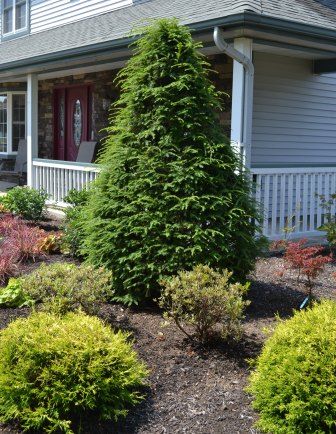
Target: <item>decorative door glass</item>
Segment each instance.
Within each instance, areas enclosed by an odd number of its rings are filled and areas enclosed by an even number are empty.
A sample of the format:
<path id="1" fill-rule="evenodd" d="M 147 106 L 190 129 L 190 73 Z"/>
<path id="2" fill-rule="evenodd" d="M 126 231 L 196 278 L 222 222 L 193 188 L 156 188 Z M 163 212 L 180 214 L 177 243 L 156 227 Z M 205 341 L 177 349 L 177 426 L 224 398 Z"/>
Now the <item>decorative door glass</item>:
<path id="1" fill-rule="evenodd" d="M 59 137 L 60 139 L 64 139 L 65 127 L 65 101 L 64 94 L 60 96 L 59 103 Z"/>
<path id="2" fill-rule="evenodd" d="M 82 107 L 81 102 L 78 98 L 74 104 L 73 121 L 73 133 L 74 137 L 73 138 L 75 144 L 78 148 L 81 142 L 82 132 Z"/>

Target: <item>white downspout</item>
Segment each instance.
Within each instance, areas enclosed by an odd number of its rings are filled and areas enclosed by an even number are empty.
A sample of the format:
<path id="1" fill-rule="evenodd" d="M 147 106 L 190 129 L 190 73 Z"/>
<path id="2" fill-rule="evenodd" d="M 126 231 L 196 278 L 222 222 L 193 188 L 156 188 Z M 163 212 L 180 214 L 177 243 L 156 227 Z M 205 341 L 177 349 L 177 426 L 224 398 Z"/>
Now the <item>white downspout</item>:
<path id="1" fill-rule="evenodd" d="M 223 31 L 218 27 L 214 27 L 214 41 L 218 49 L 226 54 L 234 60 L 243 66 L 243 75 L 241 76 L 237 72 L 237 77 L 234 76 L 233 85 L 241 88 L 239 89 L 233 89 L 232 107 L 235 109 L 237 118 L 235 121 L 238 130 L 231 136 L 231 140 L 234 145 L 238 145 L 240 151 L 243 155 L 243 160 L 244 164 L 247 168 L 251 168 L 251 153 L 252 131 L 253 97 L 254 75 L 254 66 L 251 59 L 252 55 L 252 41 L 247 39 L 236 40 L 245 43 L 245 51 L 249 56 L 244 54 L 225 41 Z M 235 67 L 234 73 L 240 68 Z"/>

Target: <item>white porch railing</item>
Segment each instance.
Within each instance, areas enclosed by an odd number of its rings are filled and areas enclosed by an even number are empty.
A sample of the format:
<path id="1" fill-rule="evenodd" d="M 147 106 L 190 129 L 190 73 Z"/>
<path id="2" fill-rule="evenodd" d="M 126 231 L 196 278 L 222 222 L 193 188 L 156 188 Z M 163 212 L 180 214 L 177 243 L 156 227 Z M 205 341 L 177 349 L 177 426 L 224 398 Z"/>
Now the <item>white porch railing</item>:
<path id="1" fill-rule="evenodd" d="M 320 167 L 315 168 L 255 168 L 251 170 L 255 184 L 255 196 L 257 201 L 260 205 L 261 212 L 263 216 L 262 231 L 264 235 L 271 239 L 276 239 L 283 238 L 288 229 L 293 238 L 298 237 L 321 235 L 321 232 L 317 229 L 323 224 L 325 211 L 320 205 L 319 195 L 325 195 L 326 199 L 330 198 L 331 194 L 336 193 L 336 168 Z M 335 204 L 331 208 L 331 212 L 335 214 Z"/>
<path id="2" fill-rule="evenodd" d="M 90 182 L 95 180 L 100 170 L 97 165 L 86 163 L 82 163 L 41 159 L 33 159 L 33 187 L 37 189 L 44 189 L 49 195 L 49 203 L 65 206 L 64 197 L 68 194 L 69 190 L 74 189 L 81 190 Z"/>

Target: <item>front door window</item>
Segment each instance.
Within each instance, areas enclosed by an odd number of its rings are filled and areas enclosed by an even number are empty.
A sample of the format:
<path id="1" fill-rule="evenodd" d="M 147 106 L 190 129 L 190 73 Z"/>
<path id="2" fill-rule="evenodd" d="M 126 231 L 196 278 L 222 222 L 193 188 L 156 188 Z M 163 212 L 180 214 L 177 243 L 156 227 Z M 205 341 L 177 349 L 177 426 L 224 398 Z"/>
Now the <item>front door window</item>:
<path id="1" fill-rule="evenodd" d="M 80 145 L 82 136 L 82 107 L 81 102 L 78 98 L 74 104 L 73 119 L 73 124 L 74 142 L 77 148 Z"/>

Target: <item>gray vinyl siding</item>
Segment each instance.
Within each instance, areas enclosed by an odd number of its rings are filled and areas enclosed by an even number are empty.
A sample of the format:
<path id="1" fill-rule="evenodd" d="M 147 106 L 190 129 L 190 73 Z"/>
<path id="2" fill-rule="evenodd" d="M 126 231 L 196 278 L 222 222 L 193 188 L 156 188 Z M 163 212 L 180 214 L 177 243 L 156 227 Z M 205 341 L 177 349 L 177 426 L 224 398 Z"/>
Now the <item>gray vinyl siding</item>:
<path id="1" fill-rule="evenodd" d="M 277 166 L 336 165 L 336 74 L 318 76 L 312 75 L 312 64 L 310 60 L 260 53 L 255 53 L 254 58 L 255 70 L 254 103 L 252 141 L 252 166 L 257 167 Z"/>
<path id="2" fill-rule="evenodd" d="M 43 0 L 31 0 L 31 16 L 30 25 L 31 33 L 34 33 L 45 30 L 49 28 L 57 27 L 68 23 L 87 18 L 91 16 L 111 11 L 111 10 L 127 6 L 132 4 L 132 0 Z"/>

